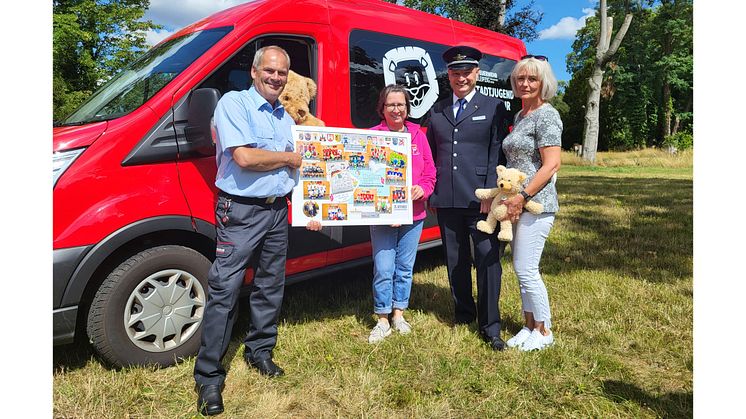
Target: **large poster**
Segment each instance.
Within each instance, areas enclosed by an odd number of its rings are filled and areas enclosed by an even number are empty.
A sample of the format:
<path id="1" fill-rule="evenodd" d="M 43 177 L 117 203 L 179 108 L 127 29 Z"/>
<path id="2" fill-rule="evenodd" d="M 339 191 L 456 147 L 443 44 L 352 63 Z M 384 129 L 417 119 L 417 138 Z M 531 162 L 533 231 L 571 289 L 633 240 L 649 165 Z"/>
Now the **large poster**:
<path id="1" fill-rule="evenodd" d="M 312 219 L 320 221 L 322 225 L 384 225 L 412 223 L 411 178 L 411 138 L 409 133 L 327 127 L 293 126 L 292 133 L 296 151 L 302 155 L 302 163 L 299 172 L 299 182 L 292 192 L 292 226 L 304 226 Z"/>

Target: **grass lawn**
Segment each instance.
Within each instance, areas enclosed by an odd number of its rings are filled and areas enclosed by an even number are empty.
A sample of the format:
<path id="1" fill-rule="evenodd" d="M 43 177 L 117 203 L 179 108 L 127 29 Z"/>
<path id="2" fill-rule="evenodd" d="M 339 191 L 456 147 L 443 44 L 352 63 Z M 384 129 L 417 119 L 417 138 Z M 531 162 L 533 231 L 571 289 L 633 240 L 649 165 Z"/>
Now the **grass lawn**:
<path id="1" fill-rule="evenodd" d="M 415 332 L 408 336 L 393 335 L 377 346 L 366 343 L 369 330 L 373 325 L 370 265 L 287 287 L 275 357 L 288 375 L 272 381 L 244 365 L 239 342 L 248 327 L 246 315 L 239 320 L 226 360 L 229 370 L 224 396 L 226 411 L 221 417 L 605 417 L 692 417 L 693 322 L 692 261 L 693 244 L 691 155 L 667 158 L 663 153 L 642 158 L 627 154 L 600 153 L 598 166 L 583 166 L 567 154 L 558 181 L 561 208 L 542 257 L 542 272 L 550 295 L 556 345 L 538 353 L 523 353 L 513 349 L 494 353 L 476 336 L 476 325 L 453 327 L 451 298 L 440 248 L 428 250 L 418 255 L 408 318 Z M 138 368 L 114 370 L 103 367 L 84 344 L 55 347 L 53 377 L 54 416 L 62 418 L 145 417 L 173 418 L 198 416 L 192 376 L 193 358 L 168 369 Z M 507 340 L 521 328 L 520 299 L 508 249 L 503 268 L 501 303 L 503 338 Z"/>

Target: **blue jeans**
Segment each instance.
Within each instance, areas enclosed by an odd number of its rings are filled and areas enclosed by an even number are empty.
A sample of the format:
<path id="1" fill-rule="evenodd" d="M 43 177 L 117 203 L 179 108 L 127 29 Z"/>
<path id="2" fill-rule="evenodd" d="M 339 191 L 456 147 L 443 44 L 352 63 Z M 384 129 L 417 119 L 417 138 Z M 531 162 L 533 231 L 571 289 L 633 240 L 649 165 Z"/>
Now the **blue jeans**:
<path id="1" fill-rule="evenodd" d="M 411 225 L 403 225 L 397 228 L 384 225 L 370 227 L 370 232 L 374 264 L 373 290 L 374 310 L 375 314 L 389 314 L 394 309 L 404 310 L 408 307 L 412 281 L 412 273 L 424 220 L 417 220 Z"/>

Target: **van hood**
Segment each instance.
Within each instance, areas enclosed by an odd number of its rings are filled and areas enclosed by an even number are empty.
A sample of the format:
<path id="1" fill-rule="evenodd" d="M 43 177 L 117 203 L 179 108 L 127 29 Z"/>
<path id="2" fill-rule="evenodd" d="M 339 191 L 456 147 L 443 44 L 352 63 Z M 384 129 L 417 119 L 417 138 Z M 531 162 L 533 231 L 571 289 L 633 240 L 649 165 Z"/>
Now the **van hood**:
<path id="1" fill-rule="evenodd" d="M 53 152 L 57 152 L 61 151 L 89 146 L 104 133 L 108 125 L 108 121 L 104 121 L 78 126 L 65 126 L 53 128 Z"/>

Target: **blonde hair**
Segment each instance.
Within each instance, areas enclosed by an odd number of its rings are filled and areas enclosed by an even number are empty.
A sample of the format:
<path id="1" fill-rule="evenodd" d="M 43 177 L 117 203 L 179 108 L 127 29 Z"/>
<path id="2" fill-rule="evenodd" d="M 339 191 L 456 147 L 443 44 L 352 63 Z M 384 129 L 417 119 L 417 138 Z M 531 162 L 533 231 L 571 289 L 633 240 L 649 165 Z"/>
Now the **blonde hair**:
<path id="1" fill-rule="evenodd" d="M 510 81 L 515 97 L 519 95 L 516 83 L 516 79 L 519 73 L 525 70 L 528 74 L 537 76 L 542 83 L 541 98 L 546 101 L 552 98 L 556 95 L 558 87 L 558 82 L 547 60 L 539 60 L 532 57 L 520 60 L 514 67 L 510 76 Z"/>

